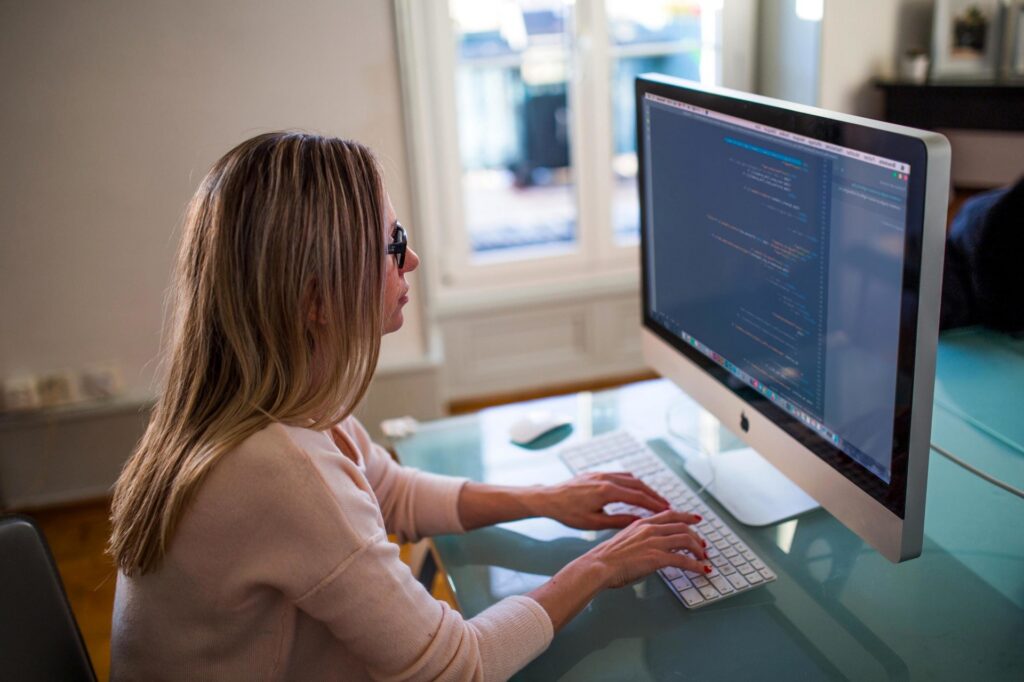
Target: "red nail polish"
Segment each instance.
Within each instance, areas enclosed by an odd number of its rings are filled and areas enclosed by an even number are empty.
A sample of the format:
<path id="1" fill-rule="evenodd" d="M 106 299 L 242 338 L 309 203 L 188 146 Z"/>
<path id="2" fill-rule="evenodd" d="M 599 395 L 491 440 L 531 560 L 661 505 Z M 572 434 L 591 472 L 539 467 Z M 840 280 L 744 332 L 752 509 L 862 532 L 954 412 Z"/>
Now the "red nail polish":
<path id="1" fill-rule="evenodd" d="M 707 574 L 711 573 L 712 569 L 710 566 L 704 566 L 704 572 Z"/>
<path id="2" fill-rule="evenodd" d="M 701 541 L 702 547 L 706 548 L 707 547 L 707 543 L 706 541 L 702 539 Z"/>
<path id="3" fill-rule="evenodd" d="M 693 515 L 698 523 L 702 521 L 703 521 L 703 517 L 699 515 L 695 514 Z"/>

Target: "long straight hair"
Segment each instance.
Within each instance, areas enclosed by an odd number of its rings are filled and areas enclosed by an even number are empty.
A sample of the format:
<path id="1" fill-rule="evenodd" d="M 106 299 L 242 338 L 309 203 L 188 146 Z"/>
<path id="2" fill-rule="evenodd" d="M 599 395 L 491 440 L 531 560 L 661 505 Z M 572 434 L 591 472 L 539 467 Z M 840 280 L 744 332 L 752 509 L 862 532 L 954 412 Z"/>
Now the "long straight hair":
<path id="1" fill-rule="evenodd" d="M 383 321 L 382 305 L 385 273 L 385 197 L 379 165 L 370 150 L 355 142 L 295 132 L 264 133 L 239 145 L 219 160 L 203 180 L 187 210 L 172 292 L 173 308 L 165 383 L 143 437 L 121 473 L 113 495 L 110 553 L 124 575 L 141 575 L 155 568 L 165 555 L 177 522 L 189 500 L 218 458 L 273 421 L 325 429 L 348 416 L 366 392 L 378 359 Z"/>

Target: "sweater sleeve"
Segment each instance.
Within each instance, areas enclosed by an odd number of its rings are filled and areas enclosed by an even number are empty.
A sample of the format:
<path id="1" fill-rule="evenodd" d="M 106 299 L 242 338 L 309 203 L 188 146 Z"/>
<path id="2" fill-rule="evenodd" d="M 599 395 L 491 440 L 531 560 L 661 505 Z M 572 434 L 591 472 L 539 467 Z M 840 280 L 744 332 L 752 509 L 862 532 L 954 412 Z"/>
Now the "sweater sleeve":
<path id="1" fill-rule="evenodd" d="M 402 680 L 505 680 L 546 649 L 553 636 L 552 624 L 544 608 L 525 595 L 507 598 L 468 621 L 446 604 L 433 598 L 400 560 L 398 547 L 387 539 L 371 500 L 358 496 L 346 504 L 346 523 L 354 534 L 365 539 L 357 551 L 349 555 L 310 590 L 296 599 L 296 606 L 327 626 L 344 647 L 363 662 L 372 678 Z"/>
<path id="2" fill-rule="evenodd" d="M 387 531 L 396 534 L 400 542 L 415 541 L 426 536 L 465 532 L 458 514 L 458 500 L 460 492 L 467 479 L 433 474 L 402 466 L 393 460 L 389 453 L 371 440 L 364 427 L 354 418 L 350 418 L 336 429 L 336 435 L 349 439 L 361 453 L 366 463 L 366 476 L 378 500 Z"/>

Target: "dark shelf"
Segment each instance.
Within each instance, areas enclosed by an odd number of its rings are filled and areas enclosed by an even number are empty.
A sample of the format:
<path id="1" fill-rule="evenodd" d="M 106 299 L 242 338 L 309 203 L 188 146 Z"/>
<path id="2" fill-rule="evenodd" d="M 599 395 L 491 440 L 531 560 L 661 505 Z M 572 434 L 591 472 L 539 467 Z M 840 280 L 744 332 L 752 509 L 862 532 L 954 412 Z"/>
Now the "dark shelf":
<path id="1" fill-rule="evenodd" d="M 993 81 L 940 81 L 921 84 L 897 81 L 879 81 L 874 84 L 884 92 L 886 121 L 925 129 L 948 128 L 983 130 L 1024 131 L 1024 82 Z"/>

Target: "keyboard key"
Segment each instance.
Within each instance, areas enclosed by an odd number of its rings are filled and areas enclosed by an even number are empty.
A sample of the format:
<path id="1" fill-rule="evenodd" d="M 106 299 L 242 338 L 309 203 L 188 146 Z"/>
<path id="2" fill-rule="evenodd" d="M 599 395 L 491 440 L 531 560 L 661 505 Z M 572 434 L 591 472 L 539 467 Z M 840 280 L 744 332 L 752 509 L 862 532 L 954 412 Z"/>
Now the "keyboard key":
<path id="1" fill-rule="evenodd" d="M 710 600 L 720 596 L 719 592 L 710 584 L 709 584 L 698 589 L 701 594 L 705 599 Z"/>
<path id="2" fill-rule="evenodd" d="M 678 592 L 680 596 L 687 605 L 694 606 L 701 604 L 705 601 L 704 597 L 696 590 L 692 589 L 688 589 Z"/>
<path id="3" fill-rule="evenodd" d="M 756 584 L 761 582 L 765 579 L 757 572 L 753 571 L 745 575 L 748 581 L 752 584 Z"/>
<path id="4" fill-rule="evenodd" d="M 726 577 L 736 590 L 741 590 L 748 587 L 749 583 L 737 572 Z"/>
<path id="5" fill-rule="evenodd" d="M 683 576 L 682 570 L 676 567 L 672 566 L 668 566 L 660 570 L 671 580 Z"/>
<path id="6" fill-rule="evenodd" d="M 691 581 L 694 587 L 699 588 L 703 587 L 706 585 L 710 584 L 708 579 L 703 576 L 697 576 L 696 578 L 692 578 Z"/>
<path id="7" fill-rule="evenodd" d="M 713 586 L 723 595 L 734 591 L 734 588 L 729 581 L 721 576 L 713 576 L 710 581 Z"/>
<path id="8" fill-rule="evenodd" d="M 776 578 L 775 574 L 769 569 L 765 568 L 759 571 L 760 574 L 767 582 Z"/>
<path id="9" fill-rule="evenodd" d="M 748 563 L 744 563 L 736 567 L 739 572 L 745 576 L 748 576 L 749 574 L 756 573 L 755 569 Z"/>
<path id="10" fill-rule="evenodd" d="M 675 579 L 671 581 L 673 586 L 677 591 L 681 591 L 686 589 L 690 589 L 692 586 L 688 578 L 684 576 Z"/>

